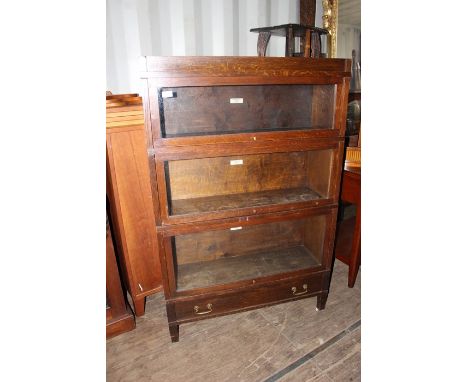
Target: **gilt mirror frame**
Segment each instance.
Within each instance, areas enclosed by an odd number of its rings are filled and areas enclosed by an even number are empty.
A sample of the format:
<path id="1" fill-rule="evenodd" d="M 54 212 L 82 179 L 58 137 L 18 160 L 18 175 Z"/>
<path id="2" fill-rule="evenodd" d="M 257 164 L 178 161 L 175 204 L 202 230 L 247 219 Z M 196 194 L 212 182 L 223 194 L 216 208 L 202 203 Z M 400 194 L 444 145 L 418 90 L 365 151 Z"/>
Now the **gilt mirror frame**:
<path id="1" fill-rule="evenodd" d="M 322 0 L 323 13 L 322 18 L 323 24 L 323 28 L 327 29 L 329 34 L 327 37 L 327 54 L 329 58 L 336 58 L 337 54 L 337 44 L 338 10 L 338 0 Z"/>

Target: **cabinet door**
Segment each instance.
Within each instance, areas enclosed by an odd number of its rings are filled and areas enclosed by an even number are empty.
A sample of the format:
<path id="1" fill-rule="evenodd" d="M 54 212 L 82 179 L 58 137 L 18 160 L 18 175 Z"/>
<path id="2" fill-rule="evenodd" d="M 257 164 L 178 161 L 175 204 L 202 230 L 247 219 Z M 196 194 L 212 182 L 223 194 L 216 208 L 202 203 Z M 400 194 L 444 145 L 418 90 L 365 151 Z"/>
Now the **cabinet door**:
<path id="1" fill-rule="evenodd" d="M 170 282 L 170 290 L 174 293 L 189 293 L 207 288 L 219 287 L 221 289 L 235 286 L 250 285 L 284 277 L 309 273 L 330 268 L 332 236 L 334 229 L 333 223 L 337 209 L 314 209 L 304 211 L 269 216 L 234 219 L 222 222 L 206 222 L 180 232 L 181 227 L 166 227 L 163 242 Z"/>
<path id="2" fill-rule="evenodd" d="M 333 142 L 325 148 L 300 151 L 256 153 L 250 154 L 241 153 L 227 156 L 212 156 L 204 158 L 193 158 L 156 161 L 159 185 L 161 217 L 164 223 L 175 223 L 256 214 L 316 206 L 329 205 L 337 202 L 338 167 L 341 163 L 341 143 Z M 295 147 L 290 143 L 285 142 L 275 150 L 285 150 L 285 146 Z"/>
<path id="3" fill-rule="evenodd" d="M 164 138 L 178 138 L 191 136 L 220 135 L 239 133 L 251 133 L 291 131 L 311 131 L 330 130 L 334 129 L 334 120 L 336 96 L 336 84 L 313 85 L 309 84 L 299 84 L 297 85 L 255 85 L 158 87 L 157 92 L 159 110 L 160 132 L 159 137 Z"/>

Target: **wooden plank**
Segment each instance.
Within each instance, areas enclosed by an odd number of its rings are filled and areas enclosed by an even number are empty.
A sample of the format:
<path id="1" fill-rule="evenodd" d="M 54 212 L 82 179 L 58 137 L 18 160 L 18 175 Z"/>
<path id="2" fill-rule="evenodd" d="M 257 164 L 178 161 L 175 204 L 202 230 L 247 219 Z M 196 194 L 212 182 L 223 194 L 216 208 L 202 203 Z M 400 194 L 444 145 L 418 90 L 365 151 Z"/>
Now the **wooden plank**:
<path id="1" fill-rule="evenodd" d="M 112 110 L 106 109 L 106 116 L 107 118 L 111 118 L 116 117 L 114 118 L 125 116 L 144 116 L 143 110 L 141 107 L 140 109 L 136 108 L 135 110 L 127 111 Z"/>
<path id="2" fill-rule="evenodd" d="M 140 120 L 144 122 L 144 116 L 143 114 L 131 115 L 118 116 L 114 116 L 111 114 L 106 116 L 106 123 L 109 122 L 128 121 L 136 120 Z"/>
<path id="3" fill-rule="evenodd" d="M 112 122 L 106 122 L 106 127 L 108 128 L 110 127 L 125 126 L 140 125 L 144 124 L 144 120 L 142 119 L 137 119 L 133 120 L 120 121 Z"/>
<path id="4" fill-rule="evenodd" d="M 142 105 L 132 105 L 130 106 L 109 107 L 106 107 L 106 114 L 115 113 L 113 112 L 118 113 L 130 111 L 136 111 L 141 112 L 142 110 Z"/>
<path id="5" fill-rule="evenodd" d="M 259 76 L 263 77 L 274 76 L 278 77 L 291 76 L 302 76 L 306 77 L 317 72 L 349 72 L 350 78 L 351 60 L 333 59 L 317 59 L 298 57 L 197 57 L 181 56 L 179 57 L 146 57 L 146 68 L 147 72 L 142 73 L 143 78 L 147 78 L 149 73 L 161 77 L 176 77 L 199 76 L 207 75 L 219 77 L 242 76 Z M 311 69 L 307 69 L 309 65 Z"/>

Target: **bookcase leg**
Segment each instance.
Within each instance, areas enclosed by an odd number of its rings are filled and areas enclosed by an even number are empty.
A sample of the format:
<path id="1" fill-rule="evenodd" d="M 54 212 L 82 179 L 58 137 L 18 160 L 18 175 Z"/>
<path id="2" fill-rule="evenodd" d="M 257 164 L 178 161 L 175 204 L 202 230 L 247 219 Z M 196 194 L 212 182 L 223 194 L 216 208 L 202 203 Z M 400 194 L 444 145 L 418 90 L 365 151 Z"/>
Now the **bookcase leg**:
<path id="1" fill-rule="evenodd" d="M 328 292 L 326 292 L 319 294 L 317 297 L 317 302 L 316 309 L 317 311 L 322 310 L 324 309 L 327 301 L 328 296 Z"/>
<path id="2" fill-rule="evenodd" d="M 146 297 L 142 297 L 144 298 L 138 298 L 133 299 L 135 312 L 136 316 L 139 317 L 144 315 L 145 311 Z"/>
<path id="3" fill-rule="evenodd" d="M 169 330 L 172 342 L 178 342 L 179 340 L 179 325 L 169 325 Z"/>

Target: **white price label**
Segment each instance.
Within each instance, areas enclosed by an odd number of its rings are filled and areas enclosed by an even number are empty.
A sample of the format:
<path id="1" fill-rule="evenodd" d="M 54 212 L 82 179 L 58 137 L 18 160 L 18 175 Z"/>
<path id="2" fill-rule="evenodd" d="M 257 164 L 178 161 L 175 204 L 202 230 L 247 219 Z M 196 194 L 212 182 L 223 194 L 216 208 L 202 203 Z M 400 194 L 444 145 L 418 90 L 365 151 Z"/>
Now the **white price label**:
<path id="1" fill-rule="evenodd" d="M 172 91 L 162 91 L 162 98 L 170 98 L 174 97 L 174 92 Z"/>
<path id="2" fill-rule="evenodd" d="M 230 103 L 233 104 L 242 104 L 243 102 L 243 98 L 230 98 Z"/>
<path id="3" fill-rule="evenodd" d="M 230 160 L 230 165 L 241 165 L 243 164 L 243 160 L 242 159 L 238 159 L 236 160 Z"/>

